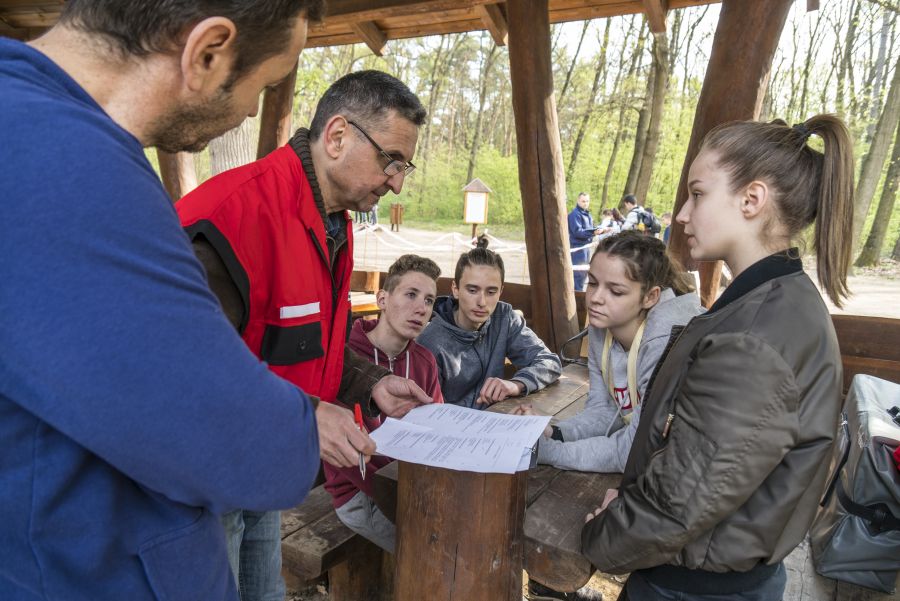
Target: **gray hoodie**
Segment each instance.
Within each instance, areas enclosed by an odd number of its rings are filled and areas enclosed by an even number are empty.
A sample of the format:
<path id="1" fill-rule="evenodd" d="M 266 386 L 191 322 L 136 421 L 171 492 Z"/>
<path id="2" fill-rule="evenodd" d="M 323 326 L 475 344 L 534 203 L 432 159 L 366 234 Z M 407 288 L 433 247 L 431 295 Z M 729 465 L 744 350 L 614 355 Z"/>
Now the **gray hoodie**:
<path id="1" fill-rule="evenodd" d="M 505 358 L 509 359 L 518 369 L 511 379 L 525 385 L 526 394 L 536 391 L 557 380 L 561 372 L 561 362 L 557 355 L 551 352 L 534 332 L 527 327 L 523 318 L 507 303 L 500 301 L 490 318 L 477 331 L 468 331 L 457 326 L 453 314 L 458 302 L 451 297 L 443 296 L 436 300 L 433 319 L 418 337 L 417 342 L 431 351 L 437 361 L 442 391 L 446 402 L 468 407 L 481 408 L 475 402 L 487 377 L 504 377 Z"/>
<path id="2" fill-rule="evenodd" d="M 589 392 L 585 407 L 580 413 L 557 424 L 563 436 L 563 442 L 544 437 L 540 439 L 538 462 L 564 469 L 609 473 L 623 471 L 640 418 L 640 405 L 634 408 L 630 424 L 626 426 L 619 413 L 627 414 L 633 404 L 627 393 L 627 351 L 615 340 L 611 346 L 610 360 L 618 401 L 612 399 L 600 371 L 601 359 L 606 333 L 605 329 L 589 327 Z M 684 325 L 695 316 L 703 312 L 696 294 L 675 295 L 668 287 L 661 294 L 659 302 L 650 310 L 638 353 L 637 368 L 637 387 L 639 397 L 644 397 L 651 375 L 665 348 L 673 326 Z"/>

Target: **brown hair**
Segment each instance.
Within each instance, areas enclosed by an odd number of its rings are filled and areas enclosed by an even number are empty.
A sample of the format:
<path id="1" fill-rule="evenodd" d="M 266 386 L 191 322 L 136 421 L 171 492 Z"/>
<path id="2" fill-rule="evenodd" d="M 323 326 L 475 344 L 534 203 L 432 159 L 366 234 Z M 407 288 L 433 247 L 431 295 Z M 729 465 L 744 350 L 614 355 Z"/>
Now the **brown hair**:
<path id="1" fill-rule="evenodd" d="M 382 288 L 388 292 L 392 292 L 399 283 L 402 276 L 410 272 L 419 272 L 431 278 L 436 282 L 440 275 L 440 267 L 431 259 L 411 254 L 406 254 L 398 258 L 390 267 Z"/>
<path id="2" fill-rule="evenodd" d="M 786 227 L 791 238 L 815 220 L 814 244 L 818 280 L 834 304 L 839 307 L 849 294 L 846 279 L 852 251 L 854 173 L 852 143 L 846 124 L 835 115 L 817 115 L 790 128 L 782 119 L 766 123 L 747 121 L 720 125 L 708 133 L 701 146 L 701 150 L 711 150 L 717 154 L 717 163 L 729 172 L 731 191 L 741 190 L 755 180 L 763 181 L 773 189 L 777 217 Z M 811 134 L 819 135 L 824 143 L 823 153 L 806 144 Z"/>
<path id="3" fill-rule="evenodd" d="M 657 285 L 662 289 L 671 288 L 677 296 L 695 291 L 692 280 L 676 260 L 667 254 L 665 244 L 660 240 L 633 230 L 629 230 L 601 239 L 593 256 L 602 253 L 617 257 L 623 261 L 628 277 L 633 281 L 640 283 L 642 288 L 642 295 Z"/>
<path id="4" fill-rule="evenodd" d="M 130 55 L 141 57 L 154 53 L 165 53 L 177 47 L 184 30 L 209 17 L 218 16 L 230 19 L 237 27 L 236 48 L 236 59 L 227 82 L 222 86 L 226 89 L 266 59 L 282 51 L 288 42 L 296 19 L 303 14 L 311 22 L 318 22 L 323 18 L 325 11 L 325 0 L 257 0 L 218 2 L 201 2 L 186 0 L 69 0 L 65 3 L 59 22 L 88 34 L 103 36 L 124 57 Z"/>
<path id="5" fill-rule="evenodd" d="M 456 266 L 454 280 L 458 287 L 460 283 L 462 274 L 465 268 L 474 265 L 482 265 L 497 268 L 500 272 L 502 285 L 505 278 L 505 270 L 503 261 L 499 254 L 486 248 L 478 247 L 461 254 Z"/>

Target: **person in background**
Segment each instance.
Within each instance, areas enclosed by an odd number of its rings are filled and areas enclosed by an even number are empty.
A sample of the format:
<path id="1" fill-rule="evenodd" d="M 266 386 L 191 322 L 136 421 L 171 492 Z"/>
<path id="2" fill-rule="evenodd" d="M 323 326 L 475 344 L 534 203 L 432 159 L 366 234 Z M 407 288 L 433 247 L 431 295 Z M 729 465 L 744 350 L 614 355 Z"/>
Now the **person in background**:
<path id="1" fill-rule="evenodd" d="M 376 320 L 358 319 L 353 324 L 348 344 L 361 357 L 417 384 L 437 403 L 443 402 L 435 358 L 429 350 L 415 342 L 414 338 L 420 334 L 431 317 L 436 295 L 436 282 L 441 273 L 439 267 L 430 259 L 414 255 L 402 255 L 390 266 L 383 288 L 377 292 L 377 304 L 382 313 Z M 390 553 L 394 553 L 396 534 L 394 524 L 378 509 L 373 500 L 373 478 L 376 471 L 392 460 L 382 456 L 374 456 L 368 464 L 364 479 L 357 466 L 330 471 L 325 486 L 332 496 L 337 515 L 344 524 Z M 365 427 L 369 433 L 381 425 L 381 419 L 377 417 L 364 417 Z"/>
<path id="2" fill-rule="evenodd" d="M 251 351 L 275 373 L 321 399 L 315 411 L 321 433 L 338 441 L 352 440 L 360 433 L 346 407 L 361 404 L 363 414 L 374 418 L 382 413 L 397 417 L 431 399 L 416 384 L 366 360 L 345 347 L 345 335 L 350 314 L 349 287 L 353 266 L 351 209 L 366 212 L 387 192 L 398 194 L 412 169 L 410 161 L 415 151 L 419 127 L 424 123 L 425 109 L 404 83 L 385 73 L 369 70 L 348 74 L 332 84 L 319 101 L 309 129 L 300 127 L 288 143 L 258 161 L 214 176 L 175 204 L 178 213 L 209 275 L 210 282 L 225 311 Z M 280 517 L 277 511 L 260 512 L 248 505 L 222 516 L 229 544 L 229 557 L 246 601 L 282 599 Z M 323 444 L 321 449 L 326 478 L 342 467 L 358 466 L 358 448 Z M 267 411 L 267 405 L 259 404 L 257 411 Z"/>
<path id="3" fill-rule="evenodd" d="M 576 291 L 583 291 L 586 272 L 577 267 L 586 266 L 590 257 L 590 246 L 594 237 L 599 233 L 599 229 L 595 226 L 589 210 L 590 196 L 584 192 L 580 192 L 577 198 L 576 205 L 569 214 L 567 219 L 571 258 L 573 267 L 574 287 Z"/>
<path id="4" fill-rule="evenodd" d="M 290 75 L 305 44 L 308 24 L 322 18 L 325 4 L 320 0 L 212 2 L 140 0 L 68 0 L 56 25 L 28 44 L 0 37 L 0 183 L 4 190 L 4 217 L 0 222 L 0 456 L 0 600 L 155 601 L 162 598 L 237 601 L 238 591 L 229 564 L 219 515 L 240 506 L 272 511 L 302 502 L 318 473 L 321 430 L 315 420 L 316 399 L 268 370 L 247 349 L 223 315 L 144 149 L 151 146 L 170 153 L 200 151 L 213 139 L 257 113 L 261 91 Z M 371 455 L 376 446 L 364 433 L 347 431 L 335 444 Z"/>
<path id="5" fill-rule="evenodd" d="M 634 230 L 638 230 L 642 228 L 642 224 L 641 215 L 645 210 L 638 202 L 634 194 L 626 194 L 622 200 L 625 210 L 624 222 L 621 228 L 623 231 Z"/>
<path id="6" fill-rule="evenodd" d="M 597 229 L 600 240 L 620 232 L 621 224 L 613 217 L 613 209 L 606 208 L 602 211 L 600 224 Z"/>
<path id="7" fill-rule="evenodd" d="M 848 293 L 846 277 L 852 250 L 854 147 L 842 120 L 821 114 L 791 127 L 782 122 L 736 122 L 718 126 L 707 134 L 689 170 L 687 199 L 676 218 L 684 227 L 693 261 L 724 260 L 736 277 L 705 315 L 694 318 L 674 339 L 651 382 L 619 490 L 610 491 L 603 505 L 588 516 L 582 534 L 582 551 L 595 567 L 609 573 L 631 573 L 623 593 L 629 601 L 743 599 L 749 601 L 781 599 L 787 582 L 783 559 L 805 538 L 824 490 L 841 407 L 842 372 L 840 352 L 829 312 L 817 288 L 804 271 L 799 251 L 791 242 L 815 221 L 813 238 L 821 287 L 838 308 Z M 811 134 L 823 139 L 823 153 L 807 144 Z"/>
<path id="8" fill-rule="evenodd" d="M 507 398 L 524 395 L 540 389 L 557 380 L 561 373 L 561 362 L 557 355 L 551 352 L 535 333 L 526 326 L 524 319 L 511 305 L 500 300 L 505 273 L 502 257 L 487 248 L 475 248 L 461 255 L 456 265 L 454 280 L 451 285 L 452 296 L 437 298 L 434 318 L 416 340 L 430 350 L 436 358 L 440 375 L 442 392 L 446 402 L 480 409 Z M 507 357 L 517 369 L 511 379 L 503 379 Z"/>
<path id="9" fill-rule="evenodd" d="M 663 227 L 662 239 L 664 243 L 668 246 L 668 244 L 671 232 L 672 212 L 666 212 L 661 215 L 661 220 Z"/>

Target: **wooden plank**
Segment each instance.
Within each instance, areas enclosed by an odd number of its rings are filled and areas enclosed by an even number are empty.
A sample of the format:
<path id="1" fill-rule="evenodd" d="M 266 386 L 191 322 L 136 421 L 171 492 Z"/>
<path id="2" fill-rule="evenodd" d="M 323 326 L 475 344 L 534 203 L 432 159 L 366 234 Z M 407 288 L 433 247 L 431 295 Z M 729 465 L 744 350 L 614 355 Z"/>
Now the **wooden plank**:
<path id="1" fill-rule="evenodd" d="M 667 4 L 665 0 L 643 0 L 643 4 L 651 32 L 656 33 L 664 33 L 666 30 L 666 26 Z"/>
<path id="2" fill-rule="evenodd" d="M 579 330 L 576 315 L 573 280 L 566 221 L 565 186 L 561 145 L 553 89 L 553 77 L 550 53 L 550 31 L 547 0 L 510 0 L 507 4 L 507 17 L 509 25 L 509 55 L 514 115 L 516 123 L 519 177 L 523 208 L 532 299 L 533 329 L 548 347 L 555 350 Z"/>
<path id="3" fill-rule="evenodd" d="M 362 40 L 376 56 L 382 56 L 382 52 L 385 46 L 387 39 L 385 35 L 373 21 L 364 21 L 353 23 L 350 26 L 352 31 L 358 35 Z"/>
<path id="4" fill-rule="evenodd" d="M 843 370 L 843 392 L 847 392 L 853 377 L 858 374 L 864 374 L 873 376 L 896 383 L 900 383 L 900 363 L 896 362 L 877 359 L 854 357 L 856 356 L 841 355 Z"/>
<path id="5" fill-rule="evenodd" d="M 832 320 L 838 339 L 842 354 L 868 358 L 873 358 L 900 362 L 900 319 L 850 315 L 832 315 Z"/>
<path id="6" fill-rule="evenodd" d="M 283 539 L 298 531 L 315 523 L 333 512 L 331 496 L 321 485 L 311 490 L 302 504 L 290 509 L 281 512 L 281 538 Z"/>
<path id="7" fill-rule="evenodd" d="M 576 590 L 587 583 L 594 571 L 590 563 L 581 553 L 581 532 L 586 514 L 600 506 L 608 489 L 618 487 L 622 475 L 562 471 L 552 481 L 547 489 L 528 508 L 525 518 L 526 554 L 526 569 L 532 578 L 553 589 L 568 592 Z"/>
<path id="8" fill-rule="evenodd" d="M 332 516 L 324 517 L 318 522 L 295 532 L 282 540 L 282 560 L 283 566 L 298 577 L 307 580 L 317 577 L 346 559 L 367 541 L 345 526 L 332 511 Z"/>
<path id="9" fill-rule="evenodd" d="M 392 601 L 393 576 L 392 571 L 384 574 L 382 568 L 385 562 L 393 568 L 391 556 L 369 541 L 363 540 L 352 556 L 346 561 L 340 562 L 328 570 L 329 601 Z"/>
<path id="10" fill-rule="evenodd" d="M 290 74 L 273 88 L 267 89 L 264 95 L 260 120 L 260 129 L 257 152 L 257 158 L 263 158 L 277 148 L 287 143 L 292 135 L 292 116 L 294 93 L 297 75 L 297 65 L 295 65 Z"/>
<path id="11" fill-rule="evenodd" d="M 508 39 L 508 25 L 504 14 L 500 5 L 489 4 L 491 5 L 479 5 L 475 7 L 476 12 L 480 17 L 485 26 L 498 46 L 506 46 Z"/>
<path id="12" fill-rule="evenodd" d="M 777 46 L 793 0 L 771 0 L 767 2 L 748 2 L 741 0 L 724 0 L 722 6 L 703 85 L 695 114 L 695 118 L 679 184 L 676 190 L 676 200 L 672 215 L 677 215 L 687 199 L 687 177 L 690 166 L 697 155 L 703 138 L 714 126 L 728 121 L 753 119 L 759 116 L 774 53 Z M 695 263 L 691 258 L 683 226 L 674 220 L 669 245 L 670 253 L 689 270 L 695 269 Z M 712 272 L 708 281 L 712 283 Z"/>

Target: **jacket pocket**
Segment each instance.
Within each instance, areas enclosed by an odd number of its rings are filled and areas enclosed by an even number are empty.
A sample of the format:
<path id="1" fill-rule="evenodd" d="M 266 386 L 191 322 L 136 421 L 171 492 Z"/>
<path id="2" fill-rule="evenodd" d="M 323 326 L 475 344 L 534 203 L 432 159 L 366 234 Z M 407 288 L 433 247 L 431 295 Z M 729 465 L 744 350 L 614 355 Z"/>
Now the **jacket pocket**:
<path id="1" fill-rule="evenodd" d="M 215 517 L 204 511 L 197 521 L 186 527 L 167 533 L 149 541 L 141 546 L 138 553 L 150 585 L 158 601 L 196 601 L 200 599 L 209 599 L 237 601 L 238 594 L 228 561 L 222 528 Z"/>
<path id="2" fill-rule="evenodd" d="M 261 345 L 260 354 L 261 358 L 269 364 L 279 366 L 295 364 L 324 356 L 324 351 L 322 345 L 322 330 L 320 321 L 315 321 L 307 324 L 291 326 L 282 326 L 270 324 L 266 325 Z"/>
<path id="3" fill-rule="evenodd" d="M 717 445 L 702 432 L 695 428 L 685 420 L 675 417 L 672 423 L 667 445 L 657 453 L 647 479 L 648 496 L 654 497 L 659 505 L 671 515 L 677 518 L 702 510 L 693 498 L 695 491 L 704 479 L 717 450 Z"/>

